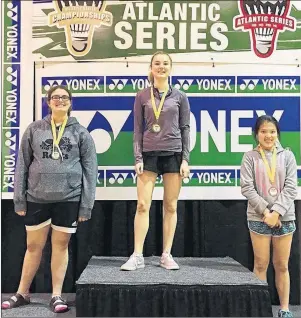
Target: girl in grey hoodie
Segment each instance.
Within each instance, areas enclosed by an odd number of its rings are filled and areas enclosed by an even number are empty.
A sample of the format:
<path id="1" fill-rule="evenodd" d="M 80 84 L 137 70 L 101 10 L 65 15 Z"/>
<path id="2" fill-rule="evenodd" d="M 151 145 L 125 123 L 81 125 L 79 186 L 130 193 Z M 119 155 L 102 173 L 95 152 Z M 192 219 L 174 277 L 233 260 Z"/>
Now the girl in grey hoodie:
<path id="1" fill-rule="evenodd" d="M 293 234 L 295 230 L 295 210 L 294 201 L 297 195 L 297 167 L 294 155 L 290 150 L 283 149 L 278 140 L 280 136 L 280 130 L 277 120 L 271 116 L 264 115 L 258 118 L 255 125 L 254 134 L 259 146 L 244 155 L 241 166 L 241 192 L 248 199 L 247 216 L 250 233 L 254 254 L 254 272 L 259 279 L 266 281 L 266 274 L 270 258 L 270 247 L 271 241 L 273 248 L 273 263 L 275 271 L 276 285 L 280 301 L 281 308 L 278 313 L 278 317 L 292 317 L 289 307 L 290 279 L 288 269 L 288 264 Z"/>
<path id="2" fill-rule="evenodd" d="M 76 233 L 77 223 L 88 220 L 91 216 L 91 211 L 94 204 L 97 173 L 97 162 L 94 141 L 89 133 L 75 118 L 70 116 L 72 95 L 65 86 L 55 86 L 48 91 L 47 98 L 50 114 L 43 119 L 33 122 L 26 130 L 23 136 L 18 156 L 15 178 L 14 200 L 15 212 L 24 218 L 27 235 L 27 248 L 24 260 L 21 279 L 17 293 L 8 300 L 2 303 L 2 309 L 10 309 L 30 303 L 29 292 L 30 286 L 39 266 L 43 249 L 46 242 L 50 227 L 52 227 L 52 252 L 51 265 L 53 292 L 50 307 L 55 312 L 64 312 L 68 310 L 68 306 L 66 302 L 61 296 L 62 287 L 68 263 L 68 244 L 72 233 Z"/>

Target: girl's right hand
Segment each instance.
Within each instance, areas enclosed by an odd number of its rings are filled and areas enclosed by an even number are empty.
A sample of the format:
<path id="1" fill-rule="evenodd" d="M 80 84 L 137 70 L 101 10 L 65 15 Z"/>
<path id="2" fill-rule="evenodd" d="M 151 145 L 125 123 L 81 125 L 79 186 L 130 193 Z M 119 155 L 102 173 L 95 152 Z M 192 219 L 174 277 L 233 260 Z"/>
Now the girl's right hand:
<path id="1" fill-rule="evenodd" d="M 16 212 L 19 216 L 25 216 L 26 215 L 26 211 L 20 211 Z"/>
<path id="2" fill-rule="evenodd" d="M 275 227 L 281 228 L 282 226 L 282 224 L 279 218 L 278 221 Z"/>
<path id="3" fill-rule="evenodd" d="M 135 170 L 138 175 L 141 175 L 143 172 L 143 163 L 141 162 L 142 163 L 137 163 L 135 166 Z"/>

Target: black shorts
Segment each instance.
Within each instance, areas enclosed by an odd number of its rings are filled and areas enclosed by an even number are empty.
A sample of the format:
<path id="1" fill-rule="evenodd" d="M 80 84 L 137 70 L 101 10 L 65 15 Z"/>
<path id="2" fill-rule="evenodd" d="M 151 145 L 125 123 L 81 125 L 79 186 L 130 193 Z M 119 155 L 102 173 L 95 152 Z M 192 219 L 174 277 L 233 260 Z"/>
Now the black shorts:
<path id="1" fill-rule="evenodd" d="M 180 168 L 182 161 L 182 154 L 180 153 L 176 153 L 172 155 L 163 156 L 149 155 L 147 153 L 143 153 L 143 169 L 149 171 L 156 173 L 159 175 L 163 175 L 165 173 L 180 173 Z"/>
<path id="2" fill-rule="evenodd" d="M 27 207 L 26 214 L 24 217 L 24 221 L 26 228 L 26 230 L 31 231 L 40 229 L 50 224 L 52 228 L 58 231 L 69 233 L 75 233 L 77 228 L 78 215 L 79 209 L 79 202 L 69 202 L 47 203 L 41 204 L 27 201 Z"/>

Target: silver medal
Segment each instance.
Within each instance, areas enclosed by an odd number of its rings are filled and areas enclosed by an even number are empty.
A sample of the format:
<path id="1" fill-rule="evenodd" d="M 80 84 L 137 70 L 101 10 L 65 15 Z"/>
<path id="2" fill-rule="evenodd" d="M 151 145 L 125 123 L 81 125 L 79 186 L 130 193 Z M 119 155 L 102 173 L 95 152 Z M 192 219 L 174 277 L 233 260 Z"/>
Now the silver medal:
<path id="1" fill-rule="evenodd" d="M 55 151 L 53 151 L 51 157 L 52 155 L 52 159 L 56 160 L 60 158 L 60 156 L 59 152 Z"/>
<path id="2" fill-rule="evenodd" d="M 60 158 L 60 154 L 56 148 L 58 147 L 53 147 L 52 154 L 51 155 L 52 159 L 56 160 Z"/>

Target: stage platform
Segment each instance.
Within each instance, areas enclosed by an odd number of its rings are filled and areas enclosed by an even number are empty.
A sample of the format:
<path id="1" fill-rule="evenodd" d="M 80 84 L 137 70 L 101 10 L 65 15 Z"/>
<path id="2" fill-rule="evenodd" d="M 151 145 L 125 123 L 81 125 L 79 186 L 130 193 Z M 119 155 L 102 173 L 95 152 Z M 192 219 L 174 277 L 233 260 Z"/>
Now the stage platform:
<path id="1" fill-rule="evenodd" d="M 169 271 L 159 266 L 159 257 L 145 257 L 146 268 L 131 272 L 120 271 L 120 266 L 128 259 L 121 257 L 92 257 L 76 284 L 76 313 L 78 317 L 194 317 L 272 317 L 272 308 L 267 284 L 257 279 L 253 273 L 231 258 L 174 258 L 180 264 L 180 269 L 175 271 Z"/>

